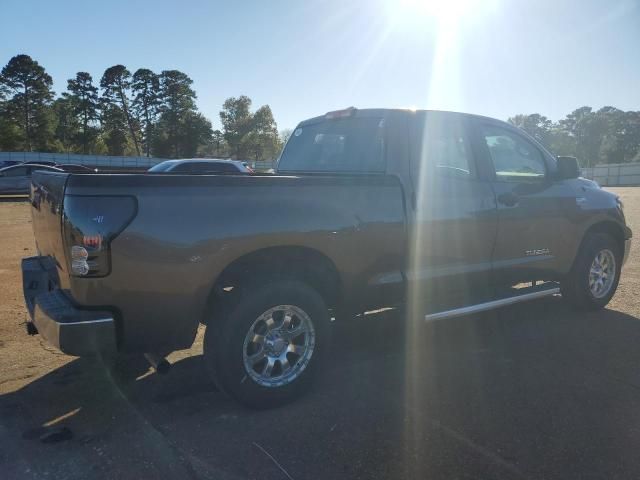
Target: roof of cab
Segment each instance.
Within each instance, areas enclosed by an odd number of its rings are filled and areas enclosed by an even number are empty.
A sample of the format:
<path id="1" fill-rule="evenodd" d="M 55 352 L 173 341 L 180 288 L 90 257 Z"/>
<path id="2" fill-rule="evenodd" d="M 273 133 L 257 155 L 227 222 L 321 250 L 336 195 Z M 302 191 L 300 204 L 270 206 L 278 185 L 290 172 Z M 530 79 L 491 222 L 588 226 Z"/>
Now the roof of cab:
<path id="1" fill-rule="evenodd" d="M 393 112 L 410 115 L 430 113 L 436 113 L 440 115 L 453 116 L 460 116 L 473 117 L 496 122 L 505 123 L 504 121 L 490 117 L 475 114 L 460 112 L 440 110 L 417 109 L 403 108 L 370 108 L 358 109 L 354 107 L 350 107 L 342 110 L 336 110 L 335 112 L 353 110 L 353 115 L 361 117 L 374 116 L 383 116 Z M 305 125 L 318 122 L 326 119 L 328 114 L 335 113 L 332 110 L 322 115 L 318 116 L 301 121 L 298 125 Z"/>

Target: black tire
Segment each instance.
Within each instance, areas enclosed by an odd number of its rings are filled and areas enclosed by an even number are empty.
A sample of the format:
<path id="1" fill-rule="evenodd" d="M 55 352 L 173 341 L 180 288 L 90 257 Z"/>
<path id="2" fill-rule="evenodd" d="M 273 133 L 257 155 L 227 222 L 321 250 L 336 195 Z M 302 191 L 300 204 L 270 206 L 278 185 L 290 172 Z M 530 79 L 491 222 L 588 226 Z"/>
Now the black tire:
<path id="1" fill-rule="evenodd" d="M 585 238 L 572 267 L 571 271 L 561 283 L 561 291 L 563 298 L 576 308 L 580 310 L 598 310 L 604 308 L 615 294 L 619 281 L 622 263 L 622 253 L 618 244 L 611 235 L 603 233 L 594 233 L 589 235 Z M 600 297 L 595 297 L 591 290 L 589 283 L 591 266 L 597 254 L 605 249 L 612 252 L 615 259 L 615 277 L 607 293 Z"/>
<path id="2" fill-rule="evenodd" d="M 246 289 L 244 294 L 221 310 L 215 318 L 208 322 L 204 342 L 204 357 L 206 365 L 218 388 L 243 404 L 252 408 L 263 409 L 283 405 L 303 394 L 310 386 L 315 373 L 322 362 L 329 340 L 329 320 L 327 308 L 322 298 L 314 289 L 299 281 L 281 280 L 271 282 L 267 281 L 263 285 Z M 245 338 L 257 319 L 268 310 L 279 305 L 295 306 L 307 315 L 315 331 L 314 344 L 311 355 L 305 362 L 298 376 L 288 383 L 278 386 L 266 386 L 259 383 L 248 373 L 244 360 Z M 291 366 L 298 365 L 296 360 Z"/>

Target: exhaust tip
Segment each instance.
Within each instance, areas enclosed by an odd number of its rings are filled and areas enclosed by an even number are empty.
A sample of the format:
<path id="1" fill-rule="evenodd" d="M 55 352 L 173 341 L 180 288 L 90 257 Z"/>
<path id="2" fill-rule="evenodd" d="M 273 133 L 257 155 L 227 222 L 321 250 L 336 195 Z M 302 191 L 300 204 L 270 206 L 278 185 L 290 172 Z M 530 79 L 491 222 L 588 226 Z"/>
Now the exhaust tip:
<path id="1" fill-rule="evenodd" d="M 156 354 L 150 353 L 145 353 L 144 355 L 147 360 L 157 373 L 162 375 L 166 374 L 170 371 L 171 367 L 171 363 L 161 356 Z"/>

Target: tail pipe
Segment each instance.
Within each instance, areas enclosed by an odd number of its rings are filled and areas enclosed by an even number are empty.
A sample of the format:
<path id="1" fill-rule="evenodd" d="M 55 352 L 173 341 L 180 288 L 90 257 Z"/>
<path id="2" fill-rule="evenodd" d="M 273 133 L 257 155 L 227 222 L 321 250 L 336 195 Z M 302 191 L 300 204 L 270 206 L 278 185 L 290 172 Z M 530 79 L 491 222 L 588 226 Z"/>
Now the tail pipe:
<path id="1" fill-rule="evenodd" d="M 167 361 L 165 357 L 152 353 L 145 353 L 144 355 L 146 359 L 156 372 L 163 375 L 168 373 L 171 368 L 171 363 Z"/>

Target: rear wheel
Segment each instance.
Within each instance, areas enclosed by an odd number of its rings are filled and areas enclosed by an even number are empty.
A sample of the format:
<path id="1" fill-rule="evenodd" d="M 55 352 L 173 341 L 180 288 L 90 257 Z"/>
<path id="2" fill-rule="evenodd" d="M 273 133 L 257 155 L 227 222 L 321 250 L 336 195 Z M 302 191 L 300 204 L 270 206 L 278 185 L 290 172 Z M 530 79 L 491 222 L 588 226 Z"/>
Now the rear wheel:
<path id="1" fill-rule="evenodd" d="M 614 295 L 618 285 L 621 269 L 622 257 L 620 249 L 616 242 L 609 234 L 597 233 L 586 237 L 570 273 L 561 284 L 562 295 L 575 307 L 586 310 L 596 310 L 605 307 Z"/>
<path id="2" fill-rule="evenodd" d="M 219 388 L 246 405 L 255 408 L 268 408 L 284 404 L 305 392 L 310 385 L 328 342 L 328 315 L 326 306 L 318 293 L 304 283 L 286 280 L 264 285 L 250 289 L 209 323 L 205 332 L 204 355 L 207 366 Z"/>

